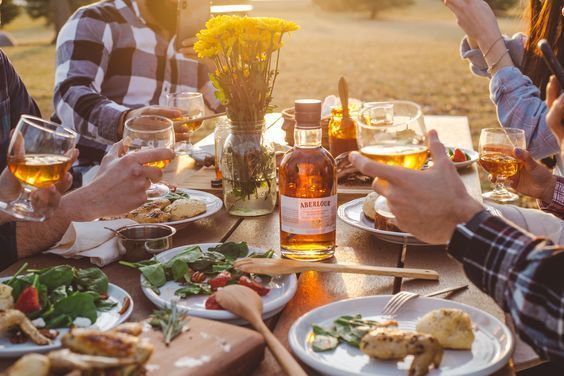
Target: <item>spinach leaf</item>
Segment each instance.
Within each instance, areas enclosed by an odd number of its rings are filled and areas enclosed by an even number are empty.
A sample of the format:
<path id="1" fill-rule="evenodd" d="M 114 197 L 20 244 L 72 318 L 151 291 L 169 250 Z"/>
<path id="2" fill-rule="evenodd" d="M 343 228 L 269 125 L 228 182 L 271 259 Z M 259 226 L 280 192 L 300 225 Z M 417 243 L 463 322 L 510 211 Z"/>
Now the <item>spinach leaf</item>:
<path id="1" fill-rule="evenodd" d="M 59 301 L 68 296 L 67 291 L 65 286 L 59 286 L 52 291 L 49 297 L 51 302 L 51 303 L 55 303 Z"/>
<path id="2" fill-rule="evenodd" d="M 198 260 L 189 264 L 190 267 L 195 271 L 197 271 L 205 273 L 212 273 L 213 271 L 213 267 L 214 261 L 206 258 L 202 258 Z"/>
<path id="3" fill-rule="evenodd" d="M 51 316 L 46 320 L 46 328 L 48 329 L 61 328 L 65 328 L 70 327 L 73 322 L 73 320 L 69 315 L 65 314 L 60 314 L 52 316 Z"/>
<path id="4" fill-rule="evenodd" d="M 249 252 L 248 246 L 246 242 L 237 243 L 233 242 L 228 242 L 219 245 L 215 247 L 209 249 L 208 252 L 216 252 L 220 253 L 224 255 L 226 259 L 230 260 L 234 260 L 238 258 L 246 257 Z"/>
<path id="5" fill-rule="evenodd" d="M 81 269 L 76 270 L 75 277 L 75 282 L 79 289 L 83 291 L 93 291 L 99 293 L 106 293 L 108 290 L 108 284 L 109 286 L 108 278 L 102 270 L 96 267 L 91 267 L 93 268 Z"/>
<path id="6" fill-rule="evenodd" d="M 172 264 L 178 260 L 180 260 L 188 264 L 195 262 L 203 256 L 201 249 L 197 246 L 187 248 L 175 256 L 170 260 L 166 263 L 167 267 L 171 267 Z"/>
<path id="7" fill-rule="evenodd" d="M 68 286 L 72 283 L 73 279 L 73 267 L 66 265 L 60 265 L 54 267 L 45 269 L 39 272 L 39 282 L 47 287 L 48 290 L 51 291 L 60 286 Z"/>
<path id="8" fill-rule="evenodd" d="M 17 300 L 23 290 L 27 287 L 32 285 L 34 278 L 35 277 L 31 274 L 28 275 L 16 278 L 11 280 L 9 285 L 12 287 L 12 295 L 14 299 L 14 301 L 18 301 Z"/>
<path id="9" fill-rule="evenodd" d="M 185 298 L 191 296 L 203 294 L 207 295 L 211 295 L 212 291 L 211 290 L 211 286 L 208 284 L 204 284 L 192 283 L 188 282 L 185 286 L 175 291 L 175 295 L 180 296 L 178 297 Z"/>
<path id="10" fill-rule="evenodd" d="M 119 264 L 125 266 L 133 268 L 138 269 L 144 266 L 152 265 L 157 264 L 160 262 L 153 258 L 152 259 L 144 260 L 145 261 L 135 262 L 119 261 Z"/>
<path id="11" fill-rule="evenodd" d="M 145 278 L 150 284 L 152 286 L 157 289 L 162 286 L 167 282 L 163 265 L 159 263 L 155 264 L 140 267 L 139 269 Z"/>
<path id="12" fill-rule="evenodd" d="M 100 299 L 99 300 L 95 302 L 96 307 L 98 311 L 105 312 L 109 311 L 118 305 L 118 303 L 112 300 L 108 299 L 104 300 Z"/>
<path id="13" fill-rule="evenodd" d="M 78 317 L 84 317 L 90 319 L 93 325 L 97 319 L 97 312 L 93 297 L 91 294 L 79 292 L 76 292 L 63 299 L 54 304 L 53 316 L 68 315 L 73 322 Z"/>
<path id="14" fill-rule="evenodd" d="M 188 272 L 189 268 L 187 263 L 182 260 L 178 259 L 172 263 L 170 270 L 171 268 L 171 274 L 172 280 L 177 281 L 183 278 L 186 273 Z"/>

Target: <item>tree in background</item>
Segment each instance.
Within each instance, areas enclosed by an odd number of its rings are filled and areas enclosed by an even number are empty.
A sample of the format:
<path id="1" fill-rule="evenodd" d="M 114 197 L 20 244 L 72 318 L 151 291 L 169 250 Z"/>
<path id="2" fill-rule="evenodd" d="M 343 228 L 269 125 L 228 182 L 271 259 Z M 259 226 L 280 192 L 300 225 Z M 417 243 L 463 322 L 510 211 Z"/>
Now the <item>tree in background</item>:
<path id="1" fill-rule="evenodd" d="M 397 7 L 403 7 L 411 5 L 416 1 L 413 0 L 313 0 L 315 4 L 328 11 L 370 11 L 370 19 L 376 19 L 380 12 L 387 9 Z"/>
<path id="2" fill-rule="evenodd" d="M 507 11 L 516 6 L 519 2 L 519 0 L 485 0 L 496 14 L 501 14 Z"/>
<path id="3" fill-rule="evenodd" d="M 14 19 L 20 14 L 20 7 L 15 4 L 13 4 L 13 0 L 4 0 L 0 6 L 0 12 L 1 22 L 0 27 L 9 23 Z"/>

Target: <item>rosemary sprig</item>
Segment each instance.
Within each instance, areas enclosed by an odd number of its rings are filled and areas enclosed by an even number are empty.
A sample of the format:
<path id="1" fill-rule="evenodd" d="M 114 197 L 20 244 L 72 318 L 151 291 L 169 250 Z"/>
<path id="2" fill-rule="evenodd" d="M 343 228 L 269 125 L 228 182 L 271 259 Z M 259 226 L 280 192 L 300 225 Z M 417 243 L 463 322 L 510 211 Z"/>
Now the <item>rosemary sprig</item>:
<path id="1" fill-rule="evenodd" d="M 173 300 L 170 308 L 167 308 L 153 311 L 149 319 L 149 323 L 152 327 L 160 329 L 163 333 L 164 341 L 166 346 L 169 346 L 172 341 L 179 335 L 187 330 L 188 330 L 187 323 L 188 318 L 186 314 L 178 311 L 176 304 Z"/>

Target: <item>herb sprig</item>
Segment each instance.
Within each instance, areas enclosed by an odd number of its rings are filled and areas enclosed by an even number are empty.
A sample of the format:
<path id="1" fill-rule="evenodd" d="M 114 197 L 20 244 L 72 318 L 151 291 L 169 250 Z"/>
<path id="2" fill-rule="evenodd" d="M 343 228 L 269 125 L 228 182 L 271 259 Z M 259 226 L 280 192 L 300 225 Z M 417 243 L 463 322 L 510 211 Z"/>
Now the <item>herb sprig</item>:
<path id="1" fill-rule="evenodd" d="M 166 346 L 169 346 L 172 341 L 178 336 L 189 329 L 187 324 L 188 322 L 188 318 L 186 314 L 178 311 L 176 302 L 172 301 L 170 308 L 163 309 L 154 311 L 149 318 L 149 324 L 153 327 L 159 329 L 163 332 L 164 341 Z"/>

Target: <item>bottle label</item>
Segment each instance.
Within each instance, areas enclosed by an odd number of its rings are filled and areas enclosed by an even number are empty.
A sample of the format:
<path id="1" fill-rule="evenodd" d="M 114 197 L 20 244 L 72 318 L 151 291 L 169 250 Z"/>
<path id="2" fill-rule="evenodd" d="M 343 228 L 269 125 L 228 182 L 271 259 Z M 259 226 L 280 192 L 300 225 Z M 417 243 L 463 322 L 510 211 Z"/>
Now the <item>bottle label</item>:
<path id="1" fill-rule="evenodd" d="M 328 233 L 336 230 L 337 204 L 337 195 L 327 197 L 315 198 L 297 198 L 281 195 L 281 227 L 282 231 L 293 234 L 304 235 L 315 235 Z"/>

